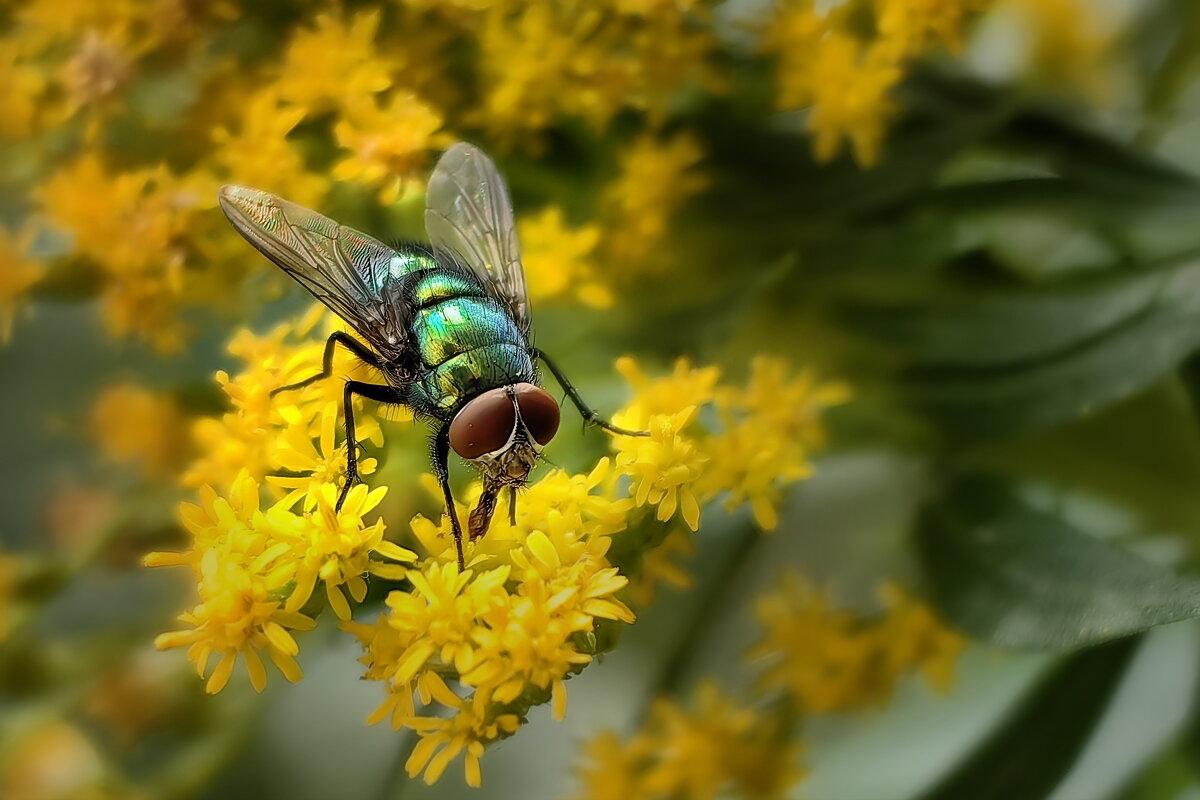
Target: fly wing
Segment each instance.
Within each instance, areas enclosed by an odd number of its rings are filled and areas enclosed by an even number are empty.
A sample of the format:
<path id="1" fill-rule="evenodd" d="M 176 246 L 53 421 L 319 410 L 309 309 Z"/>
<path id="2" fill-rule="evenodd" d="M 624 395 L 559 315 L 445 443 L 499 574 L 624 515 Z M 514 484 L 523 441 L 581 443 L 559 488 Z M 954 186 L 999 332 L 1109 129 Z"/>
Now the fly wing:
<path id="1" fill-rule="evenodd" d="M 342 225 L 324 216 L 271 194 L 246 187 L 226 186 L 220 190 L 220 206 L 237 231 L 253 246 L 307 289 L 313 295 L 348 323 L 384 357 L 392 359 L 400 355 L 407 342 L 406 306 L 390 297 L 386 289 L 393 271 L 404 260 L 395 250 L 367 235 Z"/>
<path id="2" fill-rule="evenodd" d="M 530 309 L 511 202 L 506 183 L 489 157 L 475 146 L 460 141 L 446 151 L 437 164 L 428 182 L 425 218 L 426 231 L 435 250 L 450 256 L 478 278 L 492 297 L 504 305 L 524 332 L 529 333 Z"/>

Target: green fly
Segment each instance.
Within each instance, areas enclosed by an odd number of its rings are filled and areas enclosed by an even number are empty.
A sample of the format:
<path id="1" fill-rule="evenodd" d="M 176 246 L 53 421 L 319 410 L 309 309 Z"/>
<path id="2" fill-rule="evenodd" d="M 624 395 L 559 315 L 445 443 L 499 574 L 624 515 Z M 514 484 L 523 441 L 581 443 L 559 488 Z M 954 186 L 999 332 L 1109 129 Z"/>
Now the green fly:
<path id="1" fill-rule="evenodd" d="M 510 198 L 505 182 L 490 159 L 477 147 L 461 142 L 445 152 L 432 173 L 426 195 L 425 228 L 431 247 L 413 243 L 391 246 L 271 194 L 247 187 L 225 186 L 220 191 L 220 206 L 234 227 L 251 244 L 350 325 L 363 341 L 338 331 L 325 342 L 322 372 L 272 393 L 295 390 L 332 375 L 334 350 L 339 344 L 385 375 L 386 385 L 349 380 L 343 389 L 347 467 L 336 507 L 339 511 L 350 488 L 360 482 L 352 398 L 356 395 L 385 404 L 402 404 L 433 425 L 432 462 L 450 516 L 460 570 L 465 567 L 461 529 L 448 481 L 450 448 L 480 470 L 484 490 L 468 521 L 471 541 L 486 534 L 500 491 L 510 489 L 510 515 L 515 515 L 516 493 L 558 429 L 560 414 L 557 400 L 539 385 L 538 361 L 545 364 L 586 421 L 616 434 L 645 435 L 615 427 L 589 408 L 564 373 L 531 342 L 530 309 Z"/>

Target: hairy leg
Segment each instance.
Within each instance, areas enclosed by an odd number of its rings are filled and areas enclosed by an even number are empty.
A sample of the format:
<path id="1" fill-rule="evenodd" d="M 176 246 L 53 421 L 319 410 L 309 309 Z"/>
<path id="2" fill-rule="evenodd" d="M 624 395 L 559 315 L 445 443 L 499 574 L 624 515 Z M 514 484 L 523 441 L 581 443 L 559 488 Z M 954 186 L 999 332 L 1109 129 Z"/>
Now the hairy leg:
<path id="1" fill-rule="evenodd" d="M 615 434 L 633 436 L 649 436 L 648 432 L 627 430 L 614 425 L 604 419 L 584 401 L 578 391 L 556 364 L 545 355 L 541 350 L 535 348 L 531 351 L 535 359 L 539 359 L 545 364 L 581 414 L 586 424 L 593 424 Z"/>

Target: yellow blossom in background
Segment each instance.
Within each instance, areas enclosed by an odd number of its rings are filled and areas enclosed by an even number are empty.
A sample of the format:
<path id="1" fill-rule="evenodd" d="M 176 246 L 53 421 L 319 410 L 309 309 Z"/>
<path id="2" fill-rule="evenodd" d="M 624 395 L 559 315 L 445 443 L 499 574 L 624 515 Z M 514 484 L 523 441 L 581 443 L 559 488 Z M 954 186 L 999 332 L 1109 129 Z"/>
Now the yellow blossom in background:
<path id="1" fill-rule="evenodd" d="M 391 66 L 386 52 L 382 52 L 374 45 L 382 13 L 378 10 L 358 12 L 348 19 L 344 13 L 325 12 L 317 15 L 311 26 L 301 27 L 295 31 L 281 60 L 274 87 L 281 99 L 297 106 L 306 113 L 318 113 L 339 107 L 343 101 L 362 102 L 392 86 Z"/>
<path id="2" fill-rule="evenodd" d="M 39 116 L 39 107 L 48 83 L 47 77 L 40 69 L 29 63 L 28 42 L 18 37 L 9 36 L 0 41 L 0 138 L 15 139 L 28 136 L 34 132 Z"/>
<path id="3" fill-rule="evenodd" d="M 0 228 L 0 343 L 7 343 L 11 337 L 16 316 L 26 301 L 25 295 L 30 287 L 37 283 L 46 273 L 45 264 L 28 256 L 33 236 L 32 228 L 15 234 Z"/>
<path id="4" fill-rule="evenodd" d="M 626 742 L 607 732 L 590 740 L 584 748 L 584 762 L 579 771 L 581 790 L 574 796 L 575 800 L 621 800 L 626 797 L 653 800 L 724 797 L 781 798 L 805 775 L 799 765 L 801 747 L 788 730 L 781 729 L 772 717 L 736 703 L 721 693 L 712 683 L 706 683 L 695 692 L 694 711 L 666 699 L 658 699 L 651 707 L 647 722 Z"/>
<path id="5" fill-rule="evenodd" d="M 776 57 L 777 104 L 782 110 L 807 109 L 806 127 L 813 137 L 813 152 L 819 161 L 836 159 L 846 142 L 860 165 L 870 166 L 878 162 L 887 125 L 898 108 L 890 96 L 910 60 L 939 49 L 960 50 L 968 22 L 992 0 L 877 0 L 873 5 L 875 35 L 863 35 L 862 17 L 856 16 L 852 4 L 822 5 L 809 0 L 780 0 L 763 28 L 762 48 Z"/>
<path id="6" fill-rule="evenodd" d="M 560 206 L 547 206 L 539 214 L 521 217 L 518 223 L 518 232 L 522 247 L 522 258 L 531 300 L 535 307 L 543 300 L 556 298 L 569 293 L 582 304 L 595 308 L 610 308 L 613 303 L 613 296 L 608 286 L 597 278 L 594 256 L 601 237 L 599 226 L 591 223 L 576 227 L 568 226 Z"/>
<path id="7" fill-rule="evenodd" d="M 451 144 L 452 140 L 448 134 L 440 133 L 443 123 L 439 113 L 414 95 L 399 91 L 390 95 L 385 106 L 379 106 L 369 98 L 348 104 L 345 113 L 334 128 L 339 146 L 349 151 L 348 155 L 333 168 L 333 178 L 345 181 L 356 181 L 378 188 L 380 202 L 387 205 L 393 204 L 402 193 L 406 185 L 424 172 L 429 150 Z"/>
<path id="8" fill-rule="evenodd" d="M 1110 9 L 1080 0 L 1004 0 L 996 3 L 997 15 L 1011 20 L 1020 30 L 1021 41 L 1027 46 L 1025 73 L 1039 80 L 1078 90 L 1099 102 L 1111 102 L 1113 86 L 1109 56 L 1116 43 L 1117 30 Z"/>
<path id="9" fill-rule="evenodd" d="M 119 103 L 120 91 L 132 75 L 132 57 L 119 43 L 106 39 L 94 30 L 88 33 L 79 44 L 76 52 L 65 64 L 62 79 L 67 95 L 67 113 L 74 113 L 82 108 L 95 113 L 103 111 Z"/>
<path id="10" fill-rule="evenodd" d="M 878 32 L 886 47 L 894 52 L 897 57 L 918 56 L 931 50 L 944 49 L 952 53 L 961 51 L 968 22 L 971 15 L 985 9 L 994 0 L 876 0 Z"/>
<path id="11" fill-rule="evenodd" d="M 288 140 L 288 136 L 306 115 L 304 107 L 283 105 L 279 91 L 273 87 L 257 93 L 246 101 L 233 127 L 219 127 L 211 133 L 216 149 L 209 160 L 216 174 L 232 183 L 242 184 L 277 194 L 306 207 L 316 206 L 328 187 L 328 178 L 308 172 L 301 154 Z"/>
<path id="12" fill-rule="evenodd" d="M 823 39 L 813 58 L 812 75 L 813 104 L 807 125 L 814 136 L 814 151 L 818 160 L 829 161 L 839 154 L 843 139 L 848 141 L 857 160 L 866 167 L 878 161 L 886 124 L 896 108 L 887 96 L 903 74 L 889 53 L 875 47 L 865 47 L 854 37 L 836 32 Z"/>
<path id="13" fill-rule="evenodd" d="M 565 115 L 579 117 L 595 128 L 602 128 L 625 106 L 645 111 L 655 125 L 663 120 L 676 93 L 692 84 L 715 90 L 719 85 L 708 62 L 717 45 L 701 3 L 632 3 L 607 1 L 598 3 L 580 3 L 513 5 L 495 4 L 481 14 L 476 33 L 481 49 L 480 69 L 486 99 L 478 120 L 497 138 L 506 143 L 528 142 L 521 137 L 538 133 Z"/>
<path id="14" fill-rule="evenodd" d="M 74 40 L 90 31 L 94 31 L 125 46 L 133 45 L 134 32 L 141 24 L 150 4 L 132 0 L 115 0 L 109 3 L 78 3 L 71 0 L 28 0 L 15 15 L 24 32 L 42 47 L 65 40 Z"/>
<path id="15" fill-rule="evenodd" d="M 56 720 L 45 720 L 19 736 L 0 758 L 0 796 L 22 800 L 55 800 L 59 798 L 93 798 L 104 800 L 109 796 L 106 786 L 110 781 L 102 754 L 79 726 Z"/>
<path id="16" fill-rule="evenodd" d="M 681 358 L 675 361 L 670 374 L 652 379 L 632 357 L 621 357 L 614 366 L 630 385 L 634 395 L 623 411 L 622 421 L 635 429 L 647 423 L 652 416 L 672 414 L 690 406 L 701 407 L 714 402 L 721 370 L 716 366 L 693 367 L 687 359 Z"/>
<path id="17" fill-rule="evenodd" d="M 707 186 L 708 180 L 694 168 L 703 158 L 703 151 L 694 137 L 685 133 L 663 140 L 651 135 L 639 137 L 620 153 L 620 174 L 605 191 L 602 201 L 608 234 L 604 262 L 613 270 L 626 273 L 648 263 L 655 264 L 655 249 L 664 244 L 670 219 L 684 202 Z"/>
<path id="18" fill-rule="evenodd" d="M 139 335 L 167 353 L 181 346 L 185 328 L 178 311 L 184 301 L 184 267 L 189 255 L 188 229 L 192 213 L 213 204 L 206 196 L 209 185 L 179 179 L 164 166 L 120 172 L 112 170 L 91 152 L 55 174 L 38 192 L 38 202 L 52 221 L 72 239 L 74 251 L 92 262 L 105 278 L 103 304 L 106 325 L 116 336 Z"/>
<path id="19" fill-rule="evenodd" d="M 691 574 L 673 559 L 677 556 L 689 557 L 695 554 L 695 548 L 690 531 L 678 529 L 669 533 L 661 544 L 649 551 L 644 557 L 634 578 L 630 583 L 629 598 L 635 607 L 644 607 L 650 605 L 655 598 L 659 586 L 664 585 L 679 589 L 689 589 L 693 583 Z"/>
<path id="20" fill-rule="evenodd" d="M 924 672 L 937 688 L 948 688 L 955 660 L 965 644 L 961 636 L 949 630 L 927 607 L 896 588 L 885 588 L 886 608 L 877 618 L 864 618 L 847 610 L 833 609 L 822 594 L 794 574 L 787 576 L 777 589 L 760 597 L 756 605 L 756 615 L 764 630 L 763 639 L 751 650 L 751 656 L 765 664 L 759 681 L 763 691 L 783 690 L 799 708 L 818 714 L 879 705 L 890 699 L 898 679 L 915 669 Z"/>
<path id="21" fill-rule="evenodd" d="M 748 502 L 757 524 L 762 530 L 773 530 L 778 524 L 778 508 L 784 487 L 809 476 L 813 470 L 808 455 L 825 444 L 820 414 L 828 408 L 846 402 L 849 390 L 841 383 L 817 383 L 809 374 L 792 375 L 786 364 L 778 359 L 757 355 L 752 362 L 751 375 L 745 388 L 723 388 L 716 401 L 722 417 L 722 432 L 713 435 L 706 445 L 712 464 L 701 489 L 714 492 L 729 491 L 726 505 L 729 509 Z"/>
<path id="22" fill-rule="evenodd" d="M 127 382 L 112 385 L 103 390 L 93 404 L 91 412 L 91 433 L 109 458 L 115 461 L 133 462 L 148 475 L 171 476 L 186 452 L 186 435 L 185 420 L 173 397 Z"/>

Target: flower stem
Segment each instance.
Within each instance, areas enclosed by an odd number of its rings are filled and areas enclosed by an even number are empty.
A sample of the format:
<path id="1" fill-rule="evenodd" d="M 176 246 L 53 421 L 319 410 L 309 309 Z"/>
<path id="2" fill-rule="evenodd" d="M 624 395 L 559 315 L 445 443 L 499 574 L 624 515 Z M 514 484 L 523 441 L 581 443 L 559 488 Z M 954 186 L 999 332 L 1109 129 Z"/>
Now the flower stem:
<path id="1" fill-rule="evenodd" d="M 711 620 L 725 603 L 727 588 L 738 580 L 751 555 L 762 538 L 761 534 L 753 524 L 746 522 L 737 528 L 733 537 L 732 550 L 724 570 L 713 576 L 703 588 L 702 595 L 682 634 L 664 662 L 655 680 L 651 683 L 642 703 L 639 714 L 639 724 L 644 721 L 652 702 L 659 696 L 677 693 L 684 677 L 691 657 L 709 629 Z"/>

